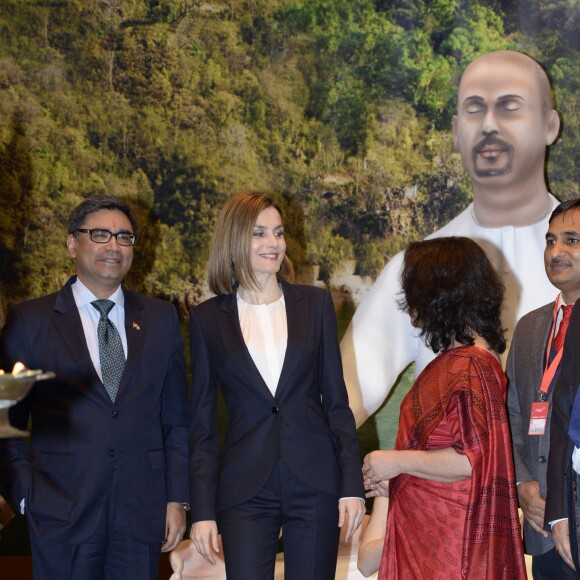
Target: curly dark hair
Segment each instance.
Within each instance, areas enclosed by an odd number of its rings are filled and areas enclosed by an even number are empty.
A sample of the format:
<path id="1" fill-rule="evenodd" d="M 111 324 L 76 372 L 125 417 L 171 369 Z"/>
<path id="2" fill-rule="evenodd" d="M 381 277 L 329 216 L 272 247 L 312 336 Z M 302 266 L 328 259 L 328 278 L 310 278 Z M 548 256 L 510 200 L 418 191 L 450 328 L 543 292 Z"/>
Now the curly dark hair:
<path id="1" fill-rule="evenodd" d="M 447 350 L 456 341 L 464 345 L 473 345 L 475 336 L 482 336 L 495 351 L 502 353 L 507 346 L 500 319 L 504 290 L 504 285 L 484 252 L 473 240 L 463 237 L 441 237 L 410 244 L 405 253 L 401 281 L 404 297 L 399 300 L 399 308 L 410 314 L 414 326 L 419 328 L 426 345 L 436 353 Z"/>

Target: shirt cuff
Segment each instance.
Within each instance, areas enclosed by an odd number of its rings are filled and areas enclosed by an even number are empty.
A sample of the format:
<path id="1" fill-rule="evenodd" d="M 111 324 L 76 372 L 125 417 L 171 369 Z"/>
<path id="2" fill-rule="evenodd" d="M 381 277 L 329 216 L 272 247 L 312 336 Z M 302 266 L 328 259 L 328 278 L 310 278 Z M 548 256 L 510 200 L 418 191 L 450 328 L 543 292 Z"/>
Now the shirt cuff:
<path id="1" fill-rule="evenodd" d="M 364 504 L 365 500 L 364 498 L 356 497 L 343 497 L 339 499 L 339 503 L 344 500 L 351 499 L 357 499 L 363 502 Z"/>

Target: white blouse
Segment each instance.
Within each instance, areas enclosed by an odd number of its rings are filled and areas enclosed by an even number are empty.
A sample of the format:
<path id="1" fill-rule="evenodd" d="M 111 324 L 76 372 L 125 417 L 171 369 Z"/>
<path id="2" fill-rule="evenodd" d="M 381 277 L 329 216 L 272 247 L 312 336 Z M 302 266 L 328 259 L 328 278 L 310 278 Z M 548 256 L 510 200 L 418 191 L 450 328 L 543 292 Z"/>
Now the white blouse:
<path id="1" fill-rule="evenodd" d="M 237 293 L 237 302 L 240 325 L 243 337 L 250 354 L 255 364 L 271 393 L 275 396 L 285 356 L 288 338 L 287 321 L 285 303 L 283 294 L 278 300 L 270 304 L 252 304 L 245 302 Z"/>

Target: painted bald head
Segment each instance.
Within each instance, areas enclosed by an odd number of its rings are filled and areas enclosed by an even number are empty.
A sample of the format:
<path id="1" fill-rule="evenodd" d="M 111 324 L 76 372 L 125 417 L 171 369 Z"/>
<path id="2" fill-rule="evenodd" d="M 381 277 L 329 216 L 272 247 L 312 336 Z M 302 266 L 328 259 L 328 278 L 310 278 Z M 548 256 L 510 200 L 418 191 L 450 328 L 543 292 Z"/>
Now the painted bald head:
<path id="1" fill-rule="evenodd" d="M 457 102 L 457 113 L 453 121 L 454 141 L 474 182 L 502 185 L 513 185 L 513 181 L 528 178 L 532 175 L 543 178 L 543 169 L 546 147 L 554 142 L 559 132 L 559 116 L 553 108 L 551 89 L 547 75 L 538 63 L 526 55 L 513 51 L 497 51 L 479 57 L 468 66 L 462 76 L 459 87 Z"/>
<path id="2" fill-rule="evenodd" d="M 530 82 L 534 84 L 541 103 L 542 111 L 546 113 L 553 109 L 552 91 L 547 74 L 540 64 L 530 57 L 520 52 L 504 50 L 492 52 L 478 57 L 468 65 L 463 73 L 460 81 L 457 102 L 458 112 L 462 96 L 465 96 L 465 91 L 475 83 L 480 85 L 484 78 L 497 78 L 499 73 L 509 74 L 514 71 L 516 75 L 527 76 Z"/>

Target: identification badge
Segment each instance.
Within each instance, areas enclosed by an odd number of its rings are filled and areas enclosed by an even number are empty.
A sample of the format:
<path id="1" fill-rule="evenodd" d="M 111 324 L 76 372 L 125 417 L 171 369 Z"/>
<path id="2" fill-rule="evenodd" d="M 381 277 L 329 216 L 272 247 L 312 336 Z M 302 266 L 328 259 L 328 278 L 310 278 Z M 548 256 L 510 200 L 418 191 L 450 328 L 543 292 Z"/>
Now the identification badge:
<path id="1" fill-rule="evenodd" d="M 549 402 L 534 402 L 532 405 L 528 436 L 529 435 L 544 435 L 548 416 Z"/>

